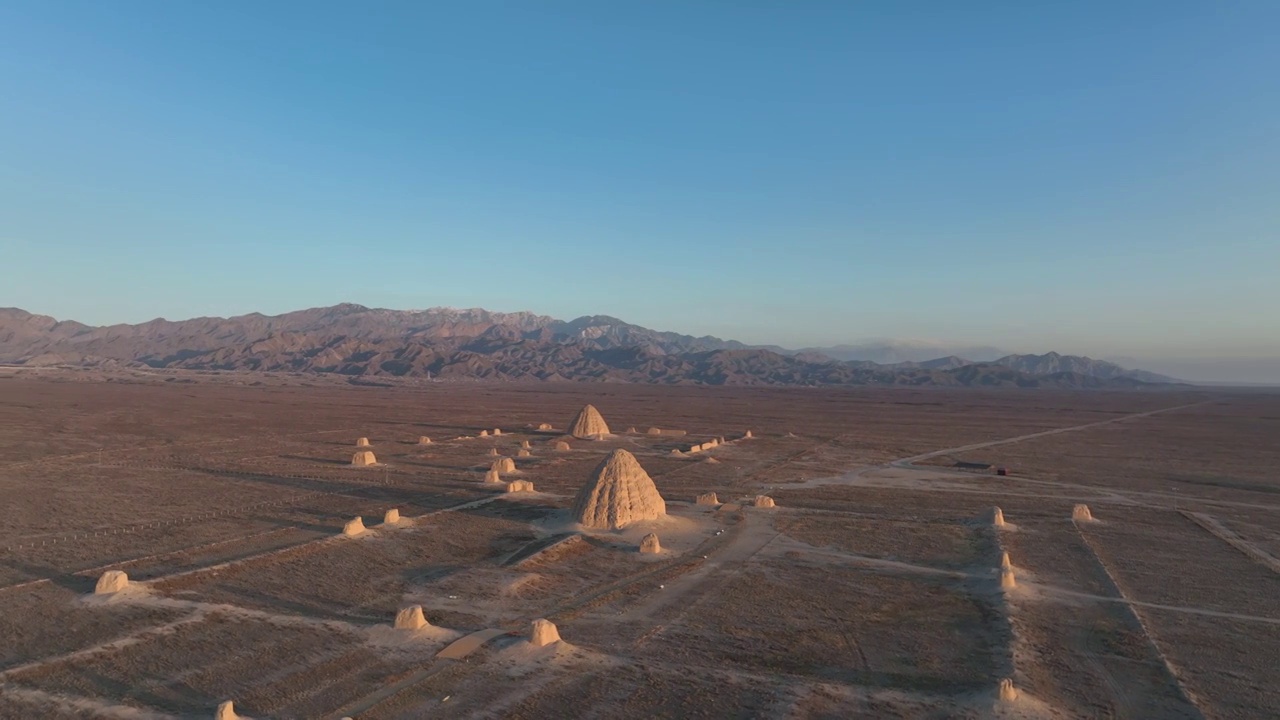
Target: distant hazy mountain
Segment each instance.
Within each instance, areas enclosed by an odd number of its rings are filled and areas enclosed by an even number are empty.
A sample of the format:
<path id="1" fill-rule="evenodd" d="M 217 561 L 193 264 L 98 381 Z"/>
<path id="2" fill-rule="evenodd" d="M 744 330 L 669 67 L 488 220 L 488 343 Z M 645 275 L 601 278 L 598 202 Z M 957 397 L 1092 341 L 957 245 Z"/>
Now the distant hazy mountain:
<path id="1" fill-rule="evenodd" d="M 1139 370 L 1130 370 L 1110 362 L 1078 356 L 1062 355 L 1054 351 L 1041 355 L 1010 355 L 997 359 L 993 363 L 1034 375 L 1048 375 L 1065 372 L 1081 374 L 1106 380 L 1121 378 L 1126 378 L 1149 383 L 1167 383 L 1178 382 L 1176 379 L 1150 372 Z"/>
<path id="2" fill-rule="evenodd" d="M 956 346 L 938 342 L 911 340 L 879 340 L 856 344 L 848 344 L 826 347 L 806 348 L 804 352 L 817 352 L 837 360 L 873 362 L 879 364 L 893 364 L 913 362 L 923 362 L 946 356 L 965 358 L 972 362 L 987 362 L 1008 354 L 1004 351 L 990 346 Z"/>
<path id="3" fill-rule="evenodd" d="M 499 313 L 478 309 L 437 308 L 419 311 L 396 311 L 344 304 L 269 316 L 253 314 L 229 318 L 202 318 L 173 322 L 161 319 L 135 325 L 96 327 L 34 315 L 18 309 L 0 309 L 0 362 L 40 365 L 106 366 L 125 365 L 159 368 L 338 373 L 351 376 L 429 376 L 442 379 L 577 380 L 667 383 L 821 385 L 845 384 L 1056 387 L 1129 387 L 1168 380 L 1142 371 L 1126 371 L 1110 363 L 1069 356 L 1006 356 L 997 363 L 974 363 L 957 355 L 883 365 L 869 360 L 843 362 L 828 351 L 791 351 L 774 347 L 750 347 L 735 341 L 656 331 L 607 316 L 582 317 L 568 322 L 529 313 Z"/>

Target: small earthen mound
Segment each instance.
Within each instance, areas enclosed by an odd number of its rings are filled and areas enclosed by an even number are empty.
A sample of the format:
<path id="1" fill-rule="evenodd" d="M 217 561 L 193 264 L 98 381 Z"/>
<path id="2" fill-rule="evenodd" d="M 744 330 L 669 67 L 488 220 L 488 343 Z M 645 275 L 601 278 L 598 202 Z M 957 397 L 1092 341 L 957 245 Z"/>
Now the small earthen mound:
<path id="1" fill-rule="evenodd" d="M 122 591 L 128 587 L 129 581 L 127 574 L 125 572 L 117 570 L 110 570 L 103 573 L 95 585 L 94 594 L 109 594 Z"/>
<path id="2" fill-rule="evenodd" d="M 491 469 L 486 472 L 484 480 L 485 483 L 501 483 L 500 473 L 496 469 Z"/>
<path id="3" fill-rule="evenodd" d="M 502 430 L 498 428 L 496 428 L 492 430 L 492 435 L 495 436 L 501 436 L 502 434 Z"/>
<path id="4" fill-rule="evenodd" d="M 432 444 L 432 440 L 426 436 L 421 436 L 418 440 L 418 445 L 427 445 Z"/>
<path id="5" fill-rule="evenodd" d="M 520 448 L 523 449 L 531 449 L 531 445 L 529 441 L 524 439 L 521 443 Z"/>
<path id="6" fill-rule="evenodd" d="M 531 481 L 521 480 L 516 480 L 506 484 L 506 492 L 510 493 L 523 492 L 533 492 L 535 491 L 533 483 Z"/>
<path id="7" fill-rule="evenodd" d="M 997 507 L 993 507 L 992 518 L 993 525 L 998 528 L 1002 528 L 1006 526 L 1001 507 L 995 506 Z"/>
<path id="8" fill-rule="evenodd" d="M 661 548 L 658 536 L 653 533 L 648 533 L 642 539 L 639 548 L 639 552 L 643 554 L 656 554 L 660 552 Z"/>
<path id="9" fill-rule="evenodd" d="M 610 430 L 598 410 L 593 406 L 588 404 L 579 411 L 569 426 L 569 434 L 580 439 L 600 439 L 610 434 Z"/>
<path id="10" fill-rule="evenodd" d="M 719 464 L 720 462 L 719 460 L 713 457 L 709 457 L 704 460 L 704 463 L 709 464 Z"/>
<path id="11" fill-rule="evenodd" d="M 486 453 L 490 456 L 498 456 L 499 454 L 497 448 L 492 448 Z"/>
<path id="12" fill-rule="evenodd" d="M 385 511 L 383 524 L 396 524 L 400 522 L 400 512 L 396 507 Z"/>
<path id="13" fill-rule="evenodd" d="M 416 605 L 399 610 L 396 615 L 394 622 L 394 628 L 400 630 L 416 630 L 430 625 L 426 620 L 421 606 Z"/>
<path id="14" fill-rule="evenodd" d="M 553 429 L 550 423 L 540 423 L 538 426 L 538 430 L 543 431 L 549 431 Z"/>
<path id="15" fill-rule="evenodd" d="M 753 435 L 752 431 L 748 429 L 745 433 L 743 437 L 748 439 L 753 437 Z"/>
<path id="16" fill-rule="evenodd" d="M 530 632 L 530 642 L 536 647 L 543 647 L 561 641 L 557 626 L 545 619 L 537 619 L 532 622 Z"/>
<path id="17" fill-rule="evenodd" d="M 240 720 L 240 716 L 235 712 L 233 701 L 225 701 L 218 705 L 214 716 L 214 720 Z"/>
<path id="18" fill-rule="evenodd" d="M 517 456 L 522 458 L 531 457 L 531 451 L 528 449 L 519 449 Z"/>
<path id="19" fill-rule="evenodd" d="M 374 466 L 377 462 L 376 457 L 372 451 L 365 450 L 354 453 L 352 458 L 351 465 L 357 467 Z"/>
<path id="20" fill-rule="evenodd" d="M 629 427 L 626 432 L 629 434 L 636 434 L 637 432 L 636 428 L 634 427 Z"/>
<path id="21" fill-rule="evenodd" d="M 1000 588 L 1006 590 L 1016 588 L 1017 585 L 1015 575 L 1013 570 L 1010 566 L 1009 568 L 1002 568 L 1000 576 Z"/>
<path id="22" fill-rule="evenodd" d="M 678 448 L 673 448 L 670 454 L 674 456 L 682 456 L 685 454 Z"/>
<path id="23" fill-rule="evenodd" d="M 569 444 L 564 441 L 557 441 L 554 446 L 555 451 L 568 451 L 571 449 Z"/>
<path id="24" fill-rule="evenodd" d="M 516 472 L 516 465 L 513 459 L 509 457 L 500 457 L 496 462 L 499 466 L 499 471 L 502 473 L 509 473 Z"/>
<path id="25" fill-rule="evenodd" d="M 662 435 L 662 430 L 657 427 L 650 427 L 646 432 L 647 435 L 655 436 Z"/>
<path id="26" fill-rule="evenodd" d="M 478 437 L 487 437 L 489 436 L 489 432 L 487 430 L 483 430 L 479 432 Z"/>
<path id="27" fill-rule="evenodd" d="M 367 437 L 362 437 L 357 439 L 356 446 L 359 447 L 366 447 L 370 446 L 370 442 Z"/>
<path id="28" fill-rule="evenodd" d="M 577 494 L 573 507 L 573 518 L 586 527 L 616 529 L 638 521 L 657 519 L 666 515 L 665 502 L 653 481 L 633 455 L 625 450 L 616 449 L 596 467 L 588 481 Z"/>
<path id="29" fill-rule="evenodd" d="M 1002 570 L 1011 570 L 1012 568 L 1010 557 L 1008 552 L 1002 552 L 1002 554 L 1000 566 Z"/>
<path id="30" fill-rule="evenodd" d="M 1005 702 L 1009 702 L 1017 700 L 1019 694 L 1013 683 L 1012 679 L 1006 678 L 999 681 L 997 696 L 1000 701 Z"/>
<path id="31" fill-rule="evenodd" d="M 1079 522 L 1092 522 L 1094 519 L 1089 508 L 1086 504 L 1077 504 L 1073 507 L 1072 516 L 1072 520 Z"/>
<path id="32" fill-rule="evenodd" d="M 355 518 L 345 523 L 342 532 L 344 536 L 355 536 L 364 533 L 366 530 L 361 516 L 356 516 Z"/>
<path id="33" fill-rule="evenodd" d="M 763 495 L 759 495 L 754 498 L 753 503 L 754 506 L 760 508 L 771 508 L 775 507 L 775 501 L 769 496 Z"/>
<path id="34" fill-rule="evenodd" d="M 719 503 L 717 494 L 715 492 L 706 493 L 697 495 L 696 500 L 696 505 L 718 505 Z"/>

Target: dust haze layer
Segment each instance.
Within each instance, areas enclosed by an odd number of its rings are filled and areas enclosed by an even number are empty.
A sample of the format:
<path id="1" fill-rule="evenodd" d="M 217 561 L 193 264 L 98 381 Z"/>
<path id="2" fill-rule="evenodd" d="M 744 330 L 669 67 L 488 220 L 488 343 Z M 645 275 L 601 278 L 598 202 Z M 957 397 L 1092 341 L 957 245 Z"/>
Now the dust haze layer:
<path id="1" fill-rule="evenodd" d="M 373 309 L 351 303 L 269 316 L 258 314 L 98 327 L 36 315 L 17 309 L 0 309 L 0 362 L 37 366 L 139 367 L 197 370 L 315 372 L 360 377 L 425 377 L 452 379 L 639 382 L 673 384 L 747 385 L 888 385 L 1089 388 L 1130 388 L 1176 382 L 1173 378 L 1070 354 L 1008 355 L 986 363 L 955 356 L 885 364 L 864 360 L 842 360 L 814 350 L 794 351 L 774 346 L 748 346 L 736 341 L 651 330 L 607 316 L 585 316 L 568 322 L 527 312 L 501 313 L 478 309 L 438 308 L 420 311 Z"/>

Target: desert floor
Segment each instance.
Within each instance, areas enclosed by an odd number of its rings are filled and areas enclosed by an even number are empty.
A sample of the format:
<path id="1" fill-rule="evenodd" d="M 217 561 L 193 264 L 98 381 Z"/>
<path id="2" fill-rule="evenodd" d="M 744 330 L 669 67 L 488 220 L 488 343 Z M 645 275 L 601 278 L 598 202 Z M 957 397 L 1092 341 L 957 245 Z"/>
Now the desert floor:
<path id="1" fill-rule="evenodd" d="M 1280 393 L 1206 391 L 1142 393 L 904 389 L 749 389 L 581 384 L 424 384 L 400 387 L 350 387 L 332 379 L 218 375 L 117 376 L 0 370 L 0 718 L 209 718 L 223 700 L 251 718 L 1036 718 L 1267 718 L 1280 711 Z M 614 531 L 581 531 L 568 516 L 573 496 L 610 449 L 633 451 L 667 500 L 668 517 Z M 569 421 L 586 402 L 598 406 L 615 435 L 554 450 Z M 532 447 L 511 478 L 533 481 L 534 493 L 511 493 L 483 479 L 493 450 L 514 458 L 525 440 Z M 555 622 L 564 641 L 534 648 L 527 631 L 538 617 Z M 124 570 L 132 582 L 122 593 L 94 595 L 95 582 L 106 570 Z M 430 628 L 395 630 L 396 611 L 422 605 Z M 349 462 L 358 437 L 367 437 L 380 464 L 358 469 Z M 955 469 L 957 460 L 1009 467 L 1010 475 Z M 648 531 L 661 537 L 662 553 L 642 556 L 636 546 Z M 1001 589 L 1000 559 L 1009 554 L 1017 587 Z M 698 453 L 672 452 L 722 436 L 726 444 Z M 349 538 L 341 528 L 358 515 L 369 530 Z M 1087 504 L 1095 521 L 1073 521 L 1076 504 Z M 1002 679 L 1011 679 L 1017 698 L 998 698 Z M 695 496 L 711 491 L 722 504 L 695 505 Z M 686 431 L 684 436 L 647 434 L 649 427 Z M 773 509 L 752 505 L 761 493 L 777 501 Z M 403 520 L 383 524 L 392 507 Z M 991 522 L 997 505 L 1007 525 Z"/>

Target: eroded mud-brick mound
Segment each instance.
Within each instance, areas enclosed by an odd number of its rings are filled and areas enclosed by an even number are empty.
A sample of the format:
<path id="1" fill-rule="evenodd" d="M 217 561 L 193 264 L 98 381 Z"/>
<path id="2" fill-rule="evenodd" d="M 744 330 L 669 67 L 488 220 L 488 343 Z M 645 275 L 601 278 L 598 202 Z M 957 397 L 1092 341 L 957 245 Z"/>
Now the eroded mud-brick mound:
<path id="1" fill-rule="evenodd" d="M 428 626 L 421 606 L 416 605 L 401 609 L 398 611 L 394 621 L 394 626 L 396 629 L 415 630 Z"/>
<path id="2" fill-rule="evenodd" d="M 538 619 L 531 622 L 530 633 L 530 640 L 531 644 L 537 647 L 541 647 L 562 641 L 557 626 L 551 622 L 545 619 Z"/>
<path id="3" fill-rule="evenodd" d="M 354 453 L 351 462 L 352 466 L 362 467 L 367 466 L 374 466 L 377 462 L 376 457 L 372 451 L 364 450 Z"/>
<path id="4" fill-rule="evenodd" d="M 94 594 L 109 594 L 122 591 L 128 587 L 129 581 L 127 574 L 123 571 L 115 570 L 110 570 L 103 573 L 96 584 Z"/>
<path id="5" fill-rule="evenodd" d="M 370 441 L 365 437 L 360 437 L 356 443 L 357 447 L 366 447 L 370 446 Z"/>
<path id="6" fill-rule="evenodd" d="M 648 533 L 642 539 L 639 548 L 639 552 L 643 554 L 655 554 L 661 552 L 660 542 L 658 536 L 654 533 Z"/>
<path id="7" fill-rule="evenodd" d="M 609 435 L 610 431 L 605 421 L 597 409 L 593 406 L 588 404 L 579 411 L 569 426 L 569 434 L 580 439 L 597 439 Z"/>
<path id="8" fill-rule="evenodd" d="M 666 515 L 665 502 L 653 481 L 633 455 L 626 450 L 616 449 L 594 469 L 588 481 L 579 491 L 573 505 L 573 518 L 588 528 L 613 529 L 624 527 L 634 522 L 657 519 Z"/>

